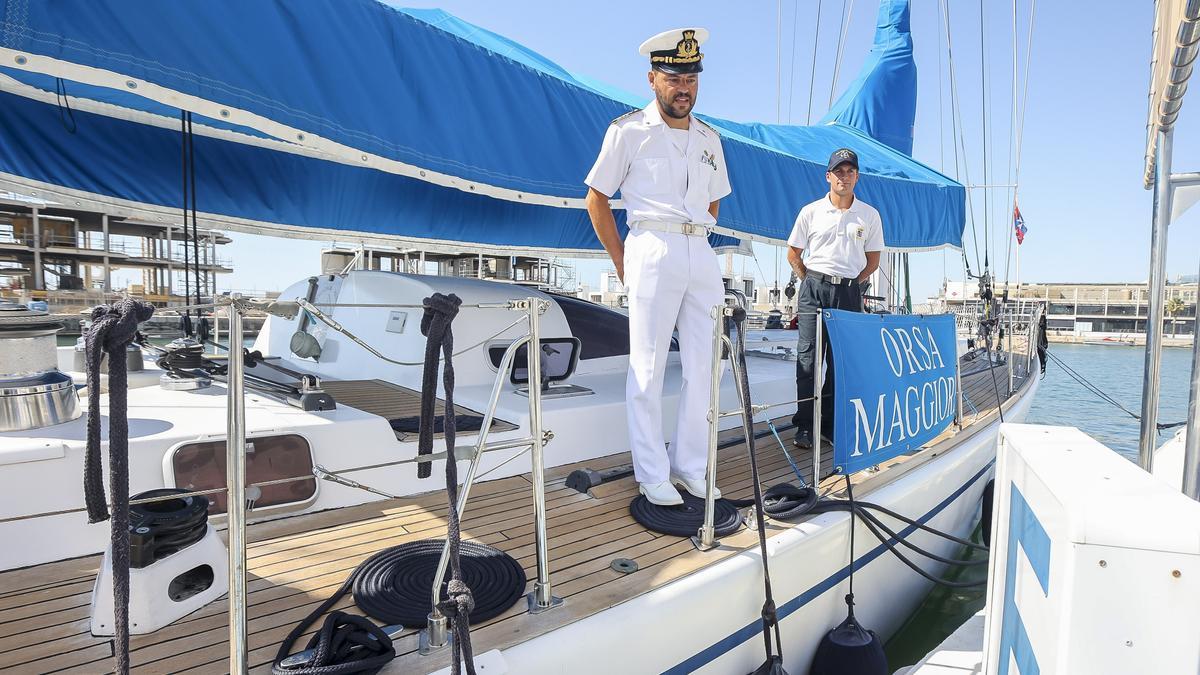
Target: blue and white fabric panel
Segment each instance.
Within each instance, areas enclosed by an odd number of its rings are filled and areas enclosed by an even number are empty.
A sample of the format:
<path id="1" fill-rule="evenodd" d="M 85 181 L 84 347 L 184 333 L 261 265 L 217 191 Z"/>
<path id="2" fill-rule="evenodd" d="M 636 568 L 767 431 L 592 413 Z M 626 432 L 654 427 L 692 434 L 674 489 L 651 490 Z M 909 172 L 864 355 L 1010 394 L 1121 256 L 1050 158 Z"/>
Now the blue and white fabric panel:
<path id="1" fill-rule="evenodd" d="M 393 174 L 196 134 L 196 191 L 199 211 L 269 225 L 300 226 L 387 236 L 392 235 L 454 243 L 469 242 L 546 250 L 590 250 L 596 239 L 585 211 L 523 204 L 487 198 Z M 67 132 L 57 107 L 0 91 L 0 171 L 90 194 L 103 195 L 161 208 L 182 208 L 180 133 L 177 128 L 162 128 L 74 110 L 75 133 Z M 624 231 L 624 211 L 617 211 L 618 226 Z"/>
<path id="2" fill-rule="evenodd" d="M 952 315 L 887 315 L 865 314 L 835 310 L 823 310 L 824 327 L 833 350 L 836 395 L 835 406 L 834 466 L 838 472 L 848 474 L 903 454 L 913 453 L 934 438 L 954 420 L 957 408 L 957 358 L 954 319 Z"/>
<path id="3" fill-rule="evenodd" d="M 178 104 L 196 112 L 198 162 L 214 173 L 197 190 L 200 214 L 263 223 L 518 247 L 601 252 L 583 208 L 584 177 L 595 158 L 608 123 L 641 103 L 569 72 L 520 44 L 436 10 L 398 10 L 371 0 L 328 2 L 197 0 L 147 3 L 135 0 L 37 2 L 0 0 L 0 91 L 42 101 L 36 106 L 0 106 L 3 145 L 20 145 L 0 154 L 0 172 L 103 197 L 162 206 L 177 202 L 178 162 Z M 965 210 L 962 186 L 847 126 L 796 127 L 745 125 L 708 118 L 722 135 L 734 193 L 722 203 L 719 228 L 756 238 L 785 241 L 798 208 L 826 191 L 822 165 L 832 148 L 854 146 L 863 162 L 862 196 L 883 213 L 888 247 L 914 249 L 960 246 Z M 59 86 L 78 102 L 93 102 L 90 119 L 73 135 L 58 122 L 63 111 L 52 102 Z M 115 136 L 79 139 L 89 126 Z M 113 149 L 147 155 L 110 161 Z M 40 129 L 40 136 L 21 136 L 17 128 Z M 209 129 L 234 134 L 214 139 Z"/>

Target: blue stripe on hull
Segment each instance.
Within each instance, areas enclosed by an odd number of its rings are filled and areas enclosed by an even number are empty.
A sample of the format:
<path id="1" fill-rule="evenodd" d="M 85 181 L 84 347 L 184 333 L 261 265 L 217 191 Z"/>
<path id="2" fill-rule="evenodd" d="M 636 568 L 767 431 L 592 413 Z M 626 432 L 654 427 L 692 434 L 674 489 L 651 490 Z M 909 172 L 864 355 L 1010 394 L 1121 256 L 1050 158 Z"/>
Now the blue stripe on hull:
<path id="1" fill-rule="evenodd" d="M 756 619 L 739 630 L 664 672 L 670 675 L 683 675 L 693 672 L 762 632 L 762 624 L 760 619 Z M 819 583 L 778 607 L 778 616 L 780 621 L 837 585 L 849 576 L 851 566 L 847 565 Z M 946 508 L 989 471 L 994 463 L 993 459 L 957 490 L 924 515 L 917 519 L 918 523 L 924 524 Z M 881 555 L 888 549 L 881 543 L 867 553 L 857 558 L 856 568 L 860 569 Z M 903 537 L 915 531 L 916 526 L 909 525 L 898 533 Z"/>

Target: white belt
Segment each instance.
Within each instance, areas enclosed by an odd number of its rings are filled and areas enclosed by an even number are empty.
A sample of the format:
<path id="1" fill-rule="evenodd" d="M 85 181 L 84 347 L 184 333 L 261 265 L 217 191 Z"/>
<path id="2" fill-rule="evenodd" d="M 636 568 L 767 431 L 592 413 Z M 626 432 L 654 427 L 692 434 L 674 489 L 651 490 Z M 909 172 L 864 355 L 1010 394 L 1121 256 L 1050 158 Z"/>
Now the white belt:
<path id="1" fill-rule="evenodd" d="M 710 232 L 710 227 L 705 225 L 690 223 L 674 223 L 651 221 L 639 221 L 633 224 L 634 229 L 646 230 L 682 234 L 690 236 L 698 236 L 707 238 Z"/>

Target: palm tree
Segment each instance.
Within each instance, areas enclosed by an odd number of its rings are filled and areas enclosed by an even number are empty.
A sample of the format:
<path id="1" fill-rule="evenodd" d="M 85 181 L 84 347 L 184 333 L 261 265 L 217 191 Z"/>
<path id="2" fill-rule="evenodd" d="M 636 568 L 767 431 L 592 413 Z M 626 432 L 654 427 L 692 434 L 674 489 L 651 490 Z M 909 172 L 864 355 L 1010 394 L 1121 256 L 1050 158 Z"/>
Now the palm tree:
<path id="1" fill-rule="evenodd" d="M 1173 297 L 1165 304 L 1164 309 L 1167 314 L 1172 318 L 1172 337 L 1176 337 L 1177 325 L 1175 317 L 1186 309 L 1186 305 L 1183 300 L 1178 297 Z"/>

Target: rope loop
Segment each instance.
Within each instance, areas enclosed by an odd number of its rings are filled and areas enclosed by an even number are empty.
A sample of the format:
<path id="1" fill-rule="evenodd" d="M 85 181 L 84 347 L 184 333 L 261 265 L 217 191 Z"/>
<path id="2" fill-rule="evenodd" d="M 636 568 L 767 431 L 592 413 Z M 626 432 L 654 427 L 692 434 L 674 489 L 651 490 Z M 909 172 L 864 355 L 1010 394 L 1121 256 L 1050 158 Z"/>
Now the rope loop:
<path id="1" fill-rule="evenodd" d="M 88 330 L 88 335 L 96 335 L 101 342 L 100 347 L 107 352 L 118 352 L 125 349 L 135 338 L 139 324 L 149 319 L 154 314 L 154 307 L 142 301 L 127 297 L 119 300 L 112 304 L 94 307 L 91 314 L 91 325 Z"/>
<path id="2" fill-rule="evenodd" d="M 366 618 L 336 610 L 328 616 L 319 631 L 310 638 L 306 648 L 313 651 L 313 656 L 307 663 L 294 667 L 286 667 L 276 662 L 272 672 L 281 675 L 339 675 L 363 672 L 368 673 L 377 672 L 382 666 L 395 657 L 395 650 L 391 639 L 386 632 Z"/>
<path id="3" fill-rule="evenodd" d="M 111 561 L 113 578 L 115 636 L 114 644 L 115 672 L 122 675 L 129 672 L 129 623 L 128 619 L 130 550 L 129 541 L 130 512 L 128 451 L 127 380 L 125 350 L 136 338 L 138 325 L 152 316 L 155 307 L 142 301 L 126 297 L 110 305 L 94 307 L 91 314 L 92 321 L 85 334 L 85 358 L 88 396 L 84 464 L 84 496 L 90 524 L 110 519 L 105 497 L 101 461 L 100 362 L 107 352 L 109 363 L 109 450 L 110 498 L 113 508 L 110 530 Z"/>
<path id="4" fill-rule="evenodd" d="M 447 323 L 453 320 L 457 315 L 462 302 L 460 298 L 454 294 L 445 295 L 438 292 L 423 300 L 424 313 L 421 322 L 420 328 L 422 336 L 429 337 L 435 318 Z"/>

